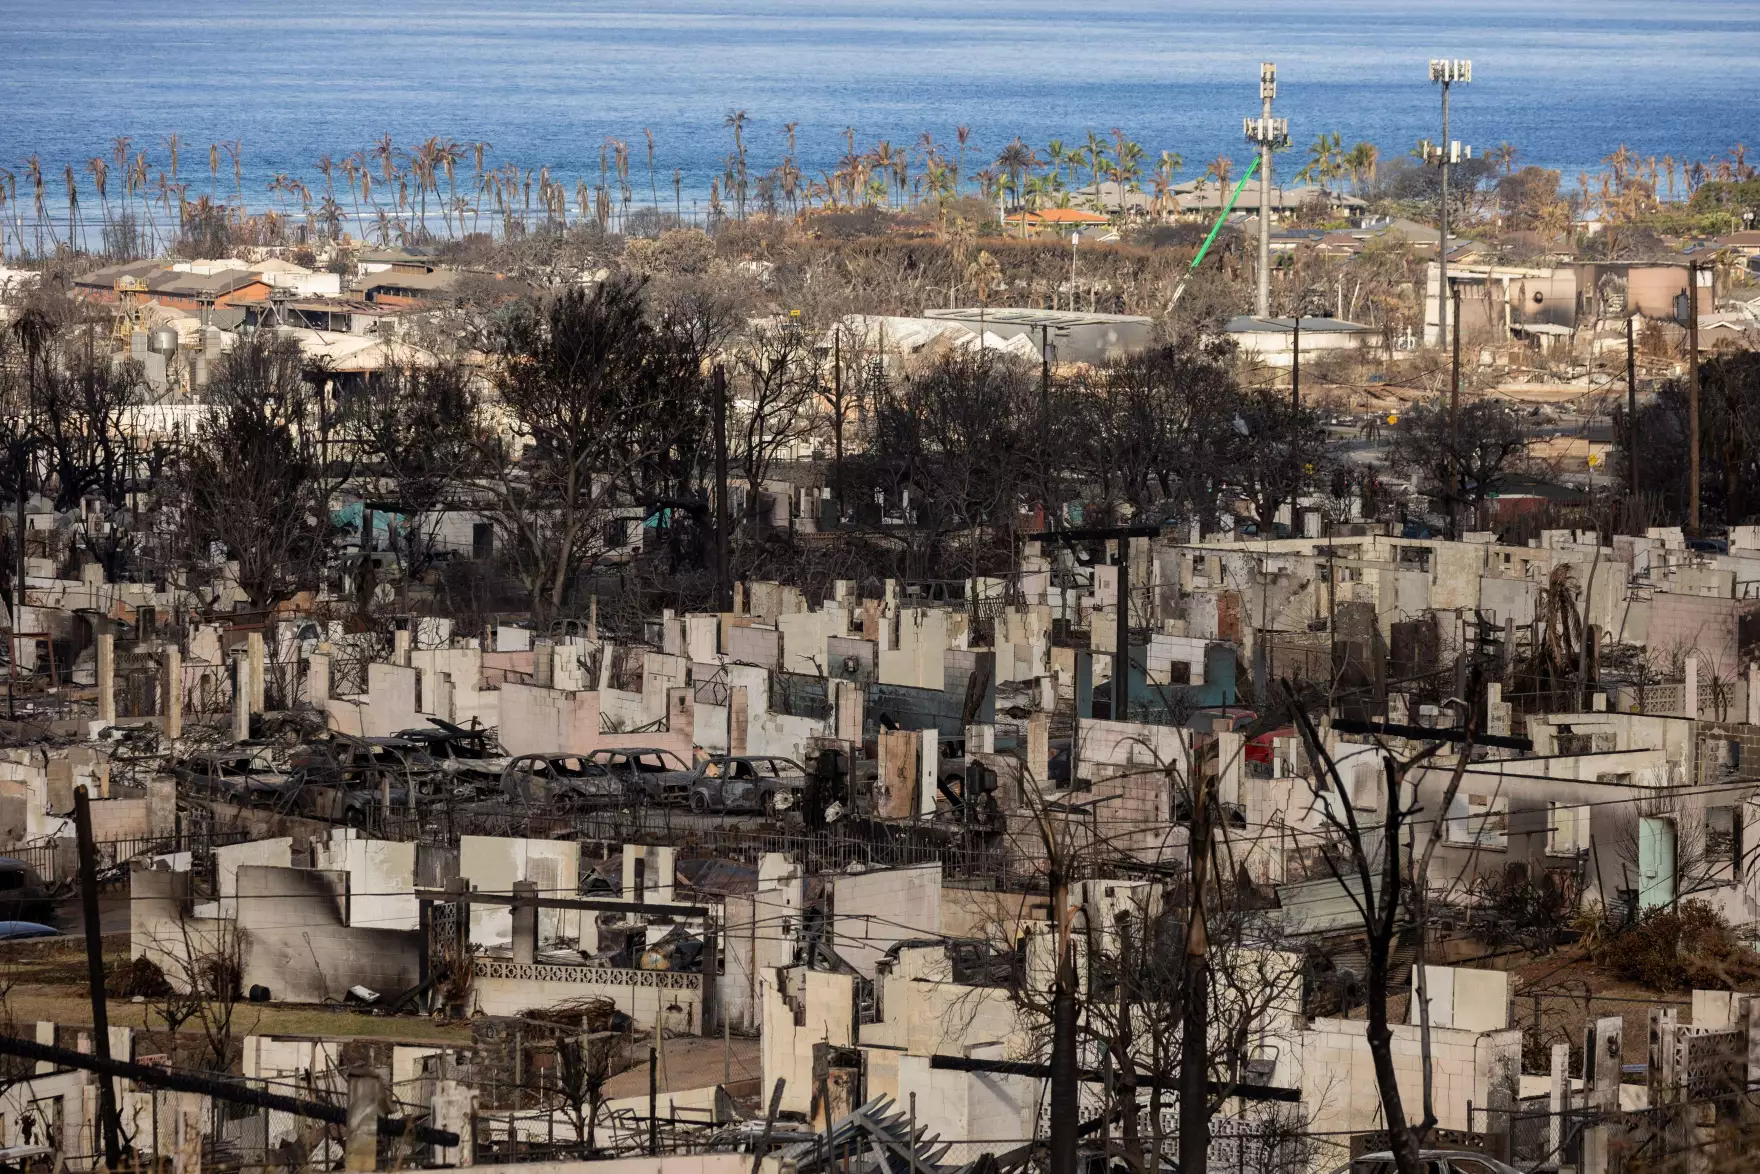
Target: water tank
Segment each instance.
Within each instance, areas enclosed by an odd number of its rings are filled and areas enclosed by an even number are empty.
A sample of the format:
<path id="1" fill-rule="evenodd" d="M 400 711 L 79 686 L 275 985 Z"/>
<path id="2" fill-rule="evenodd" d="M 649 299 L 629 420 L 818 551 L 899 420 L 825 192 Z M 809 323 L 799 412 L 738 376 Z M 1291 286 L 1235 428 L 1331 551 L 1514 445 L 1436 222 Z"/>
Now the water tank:
<path id="1" fill-rule="evenodd" d="M 168 326 L 163 326 L 151 330 L 148 339 L 148 351 L 168 358 L 177 354 L 179 343 L 179 335 L 176 329 Z"/>

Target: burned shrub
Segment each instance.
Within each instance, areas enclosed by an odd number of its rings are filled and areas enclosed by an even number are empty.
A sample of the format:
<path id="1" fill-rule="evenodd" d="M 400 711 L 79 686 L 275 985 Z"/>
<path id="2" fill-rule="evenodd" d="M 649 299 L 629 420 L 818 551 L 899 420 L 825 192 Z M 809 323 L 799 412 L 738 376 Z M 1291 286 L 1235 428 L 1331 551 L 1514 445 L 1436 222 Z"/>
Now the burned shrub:
<path id="1" fill-rule="evenodd" d="M 1672 908 L 1652 909 L 1626 930 L 1603 940 L 1593 952 L 1595 962 L 1616 977 L 1657 990 L 1700 989 L 1736 989 L 1760 980 L 1760 956 L 1739 942 L 1725 918 L 1704 901 L 1687 900 Z"/>
<path id="2" fill-rule="evenodd" d="M 1560 945 L 1576 917 L 1580 896 L 1573 878 L 1553 871 L 1531 869 L 1523 863 L 1511 863 L 1501 872 L 1478 882 L 1468 916 L 1468 927 L 1475 937 L 1493 947 L 1513 946 L 1536 953 L 1549 953 Z"/>
<path id="3" fill-rule="evenodd" d="M 110 969 L 105 982 L 105 994 L 111 998 L 157 998 L 171 993 L 172 988 L 161 968 L 149 958 L 142 956 L 133 959 L 127 963 Z"/>

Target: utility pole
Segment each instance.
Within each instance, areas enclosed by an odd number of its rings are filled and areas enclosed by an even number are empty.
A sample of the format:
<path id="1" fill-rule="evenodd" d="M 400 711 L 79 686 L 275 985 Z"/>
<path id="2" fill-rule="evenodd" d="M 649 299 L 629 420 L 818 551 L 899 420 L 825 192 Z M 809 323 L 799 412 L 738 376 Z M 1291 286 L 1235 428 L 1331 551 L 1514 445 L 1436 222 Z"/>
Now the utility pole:
<path id="1" fill-rule="evenodd" d="M 1118 572 L 1116 631 L 1117 650 L 1114 659 L 1112 720 L 1121 722 L 1129 720 L 1130 689 L 1129 622 L 1130 537 L 1121 534 L 1117 539 L 1117 555 L 1116 564 Z"/>
<path id="2" fill-rule="evenodd" d="M 1039 493 L 1042 525 L 1050 525 L 1051 508 L 1050 443 L 1050 385 L 1051 381 L 1050 352 L 1050 337 L 1051 325 L 1048 321 L 1041 327 L 1041 360 L 1038 432 L 1040 480 Z M 1074 295 L 1072 282 L 1072 309 Z"/>
<path id="3" fill-rule="evenodd" d="M 88 981 L 92 1012 L 94 1053 L 102 1063 L 111 1061 L 96 869 L 96 856 L 91 817 L 89 791 L 82 785 L 74 789 L 76 835 L 78 842 L 80 880 L 88 961 Z M 120 1130 L 113 1078 L 102 1072 L 99 1076 L 99 1110 L 106 1165 L 112 1173 L 121 1170 Z"/>
<path id="4" fill-rule="evenodd" d="M 26 519 L 28 493 L 26 489 L 29 461 L 21 442 L 15 464 L 17 479 L 16 519 L 14 532 L 15 558 L 12 629 L 15 636 L 25 629 L 23 614 L 26 596 Z M 16 638 L 10 656 L 18 656 Z"/>
<path id="5" fill-rule="evenodd" d="M 1076 310 L 1076 271 L 1077 253 L 1080 237 L 1080 232 L 1072 232 L 1071 237 L 1072 252 L 1071 259 L 1070 308 L 1072 312 Z"/>
<path id="6" fill-rule="evenodd" d="M 1698 282 L 1699 264 L 1693 262 L 1688 265 L 1689 288 L 1688 292 L 1689 386 L 1690 525 L 1689 532 L 1692 537 L 1699 537 L 1701 522 L 1700 389 Z"/>
<path id="7" fill-rule="evenodd" d="M 1452 341 L 1451 386 L 1449 409 L 1450 480 L 1450 518 L 1451 538 L 1459 538 L 1458 517 L 1460 500 L 1461 474 L 1459 423 L 1459 405 L 1461 362 L 1460 293 L 1458 286 L 1448 290 L 1454 313 L 1454 331 Z"/>
<path id="8" fill-rule="evenodd" d="M 1271 210 L 1271 157 L 1274 150 L 1289 144 L 1287 119 L 1273 119 L 1272 104 L 1276 94 L 1276 67 L 1274 63 L 1262 63 L 1260 85 L 1262 107 L 1260 119 L 1243 119 L 1243 128 L 1246 139 L 1258 147 L 1260 201 L 1258 251 L 1258 277 L 1256 313 L 1261 319 L 1270 317 L 1269 275 L 1270 271 L 1269 227 Z"/>
<path id="9" fill-rule="evenodd" d="M 649 1156 L 656 1156 L 658 1152 L 658 1121 L 657 1117 L 658 1077 L 657 1048 L 650 1045 L 649 1052 L 648 1111 L 647 1149 Z"/>
<path id="10" fill-rule="evenodd" d="M 1076 975 L 1070 919 L 1069 895 L 1070 875 L 1066 847 L 1051 854 L 1050 897 L 1057 934 L 1057 955 L 1052 1008 L 1051 1099 L 1049 1118 L 1050 1139 L 1049 1174 L 1077 1174 L 1079 1130 L 1078 1009 L 1076 993 Z"/>
<path id="11" fill-rule="evenodd" d="M 1050 380 L 1049 341 L 1050 323 L 1042 325 L 1040 399 L 1040 424 L 1042 432 L 1048 432 L 1049 418 L 1049 394 Z"/>
<path id="12" fill-rule="evenodd" d="M 1626 444 L 1630 492 L 1635 497 L 1639 490 L 1638 467 L 1635 449 L 1637 430 L 1636 413 L 1637 409 L 1635 361 L 1635 314 L 1626 319 L 1626 367 L 1628 390 Z"/>
<path id="13" fill-rule="evenodd" d="M 842 384 L 841 339 L 841 320 L 834 328 L 833 383 L 834 431 L 834 492 L 838 515 L 837 523 L 841 525 L 845 508 L 843 480 L 843 435 L 845 407 Z"/>
<path id="14" fill-rule="evenodd" d="M 1298 305 L 1293 321 L 1292 348 L 1292 407 L 1299 410 L 1301 406 L 1300 389 L 1300 349 L 1301 309 Z"/>
<path id="15" fill-rule="evenodd" d="M 1449 339 L 1447 258 L 1449 235 L 1449 165 L 1458 161 L 1459 147 L 1449 140 L 1449 103 L 1451 86 L 1456 83 L 1467 84 L 1471 82 L 1472 62 L 1464 59 L 1432 59 L 1429 63 L 1430 80 L 1441 87 L 1442 137 L 1439 149 L 1441 184 L 1440 236 L 1438 253 L 1439 265 L 1439 343 L 1446 345 Z"/>
<path id="16" fill-rule="evenodd" d="M 1179 1086 L 1179 1168 L 1182 1174 L 1206 1174 L 1209 1138 L 1208 1105 L 1209 1040 L 1208 1033 L 1209 963 L 1204 897 L 1210 851 L 1210 815 L 1209 790 L 1217 748 L 1214 742 L 1198 757 L 1192 773 L 1193 797 L 1189 842 L 1190 906 L 1182 980 L 1182 1026 Z"/>
<path id="17" fill-rule="evenodd" d="M 711 379 L 712 385 L 716 488 L 715 515 L 717 574 L 717 608 L 723 611 L 732 610 L 732 594 L 730 560 L 730 535 L 727 437 L 726 431 L 727 398 L 725 369 L 720 363 L 713 368 Z"/>

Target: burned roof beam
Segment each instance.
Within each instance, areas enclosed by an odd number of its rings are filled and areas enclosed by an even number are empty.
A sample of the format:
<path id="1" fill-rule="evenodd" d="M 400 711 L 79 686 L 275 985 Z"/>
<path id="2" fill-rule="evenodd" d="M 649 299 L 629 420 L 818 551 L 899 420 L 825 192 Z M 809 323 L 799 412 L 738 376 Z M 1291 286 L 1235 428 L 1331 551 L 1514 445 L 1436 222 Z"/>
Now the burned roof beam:
<path id="1" fill-rule="evenodd" d="M 1388 736 L 1424 741 L 1438 741 L 1462 743 L 1469 741 L 1469 731 L 1464 728 L 1434 728 L 1414 725 L 1340 718 L 1334 718 L 1330 725 L 1335 732 Z M 1520 751 L 1533 751 L 1533 741 L 1526 737 L 1472 733 L 1471 740 L 1474 745 L 1512 749 Z"/>

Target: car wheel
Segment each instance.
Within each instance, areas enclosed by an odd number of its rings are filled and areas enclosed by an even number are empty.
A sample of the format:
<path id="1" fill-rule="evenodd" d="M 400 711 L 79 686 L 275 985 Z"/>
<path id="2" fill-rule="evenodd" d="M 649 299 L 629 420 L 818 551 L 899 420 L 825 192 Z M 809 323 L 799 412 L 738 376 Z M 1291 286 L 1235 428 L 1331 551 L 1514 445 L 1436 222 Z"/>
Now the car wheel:
<path id="1" fill-rule="evenodd" d="M 709 804 L 706 792 L 692 790 L 689 797 L 689 806 L 692 813 L 701 815 L 709 813 Z"/>

